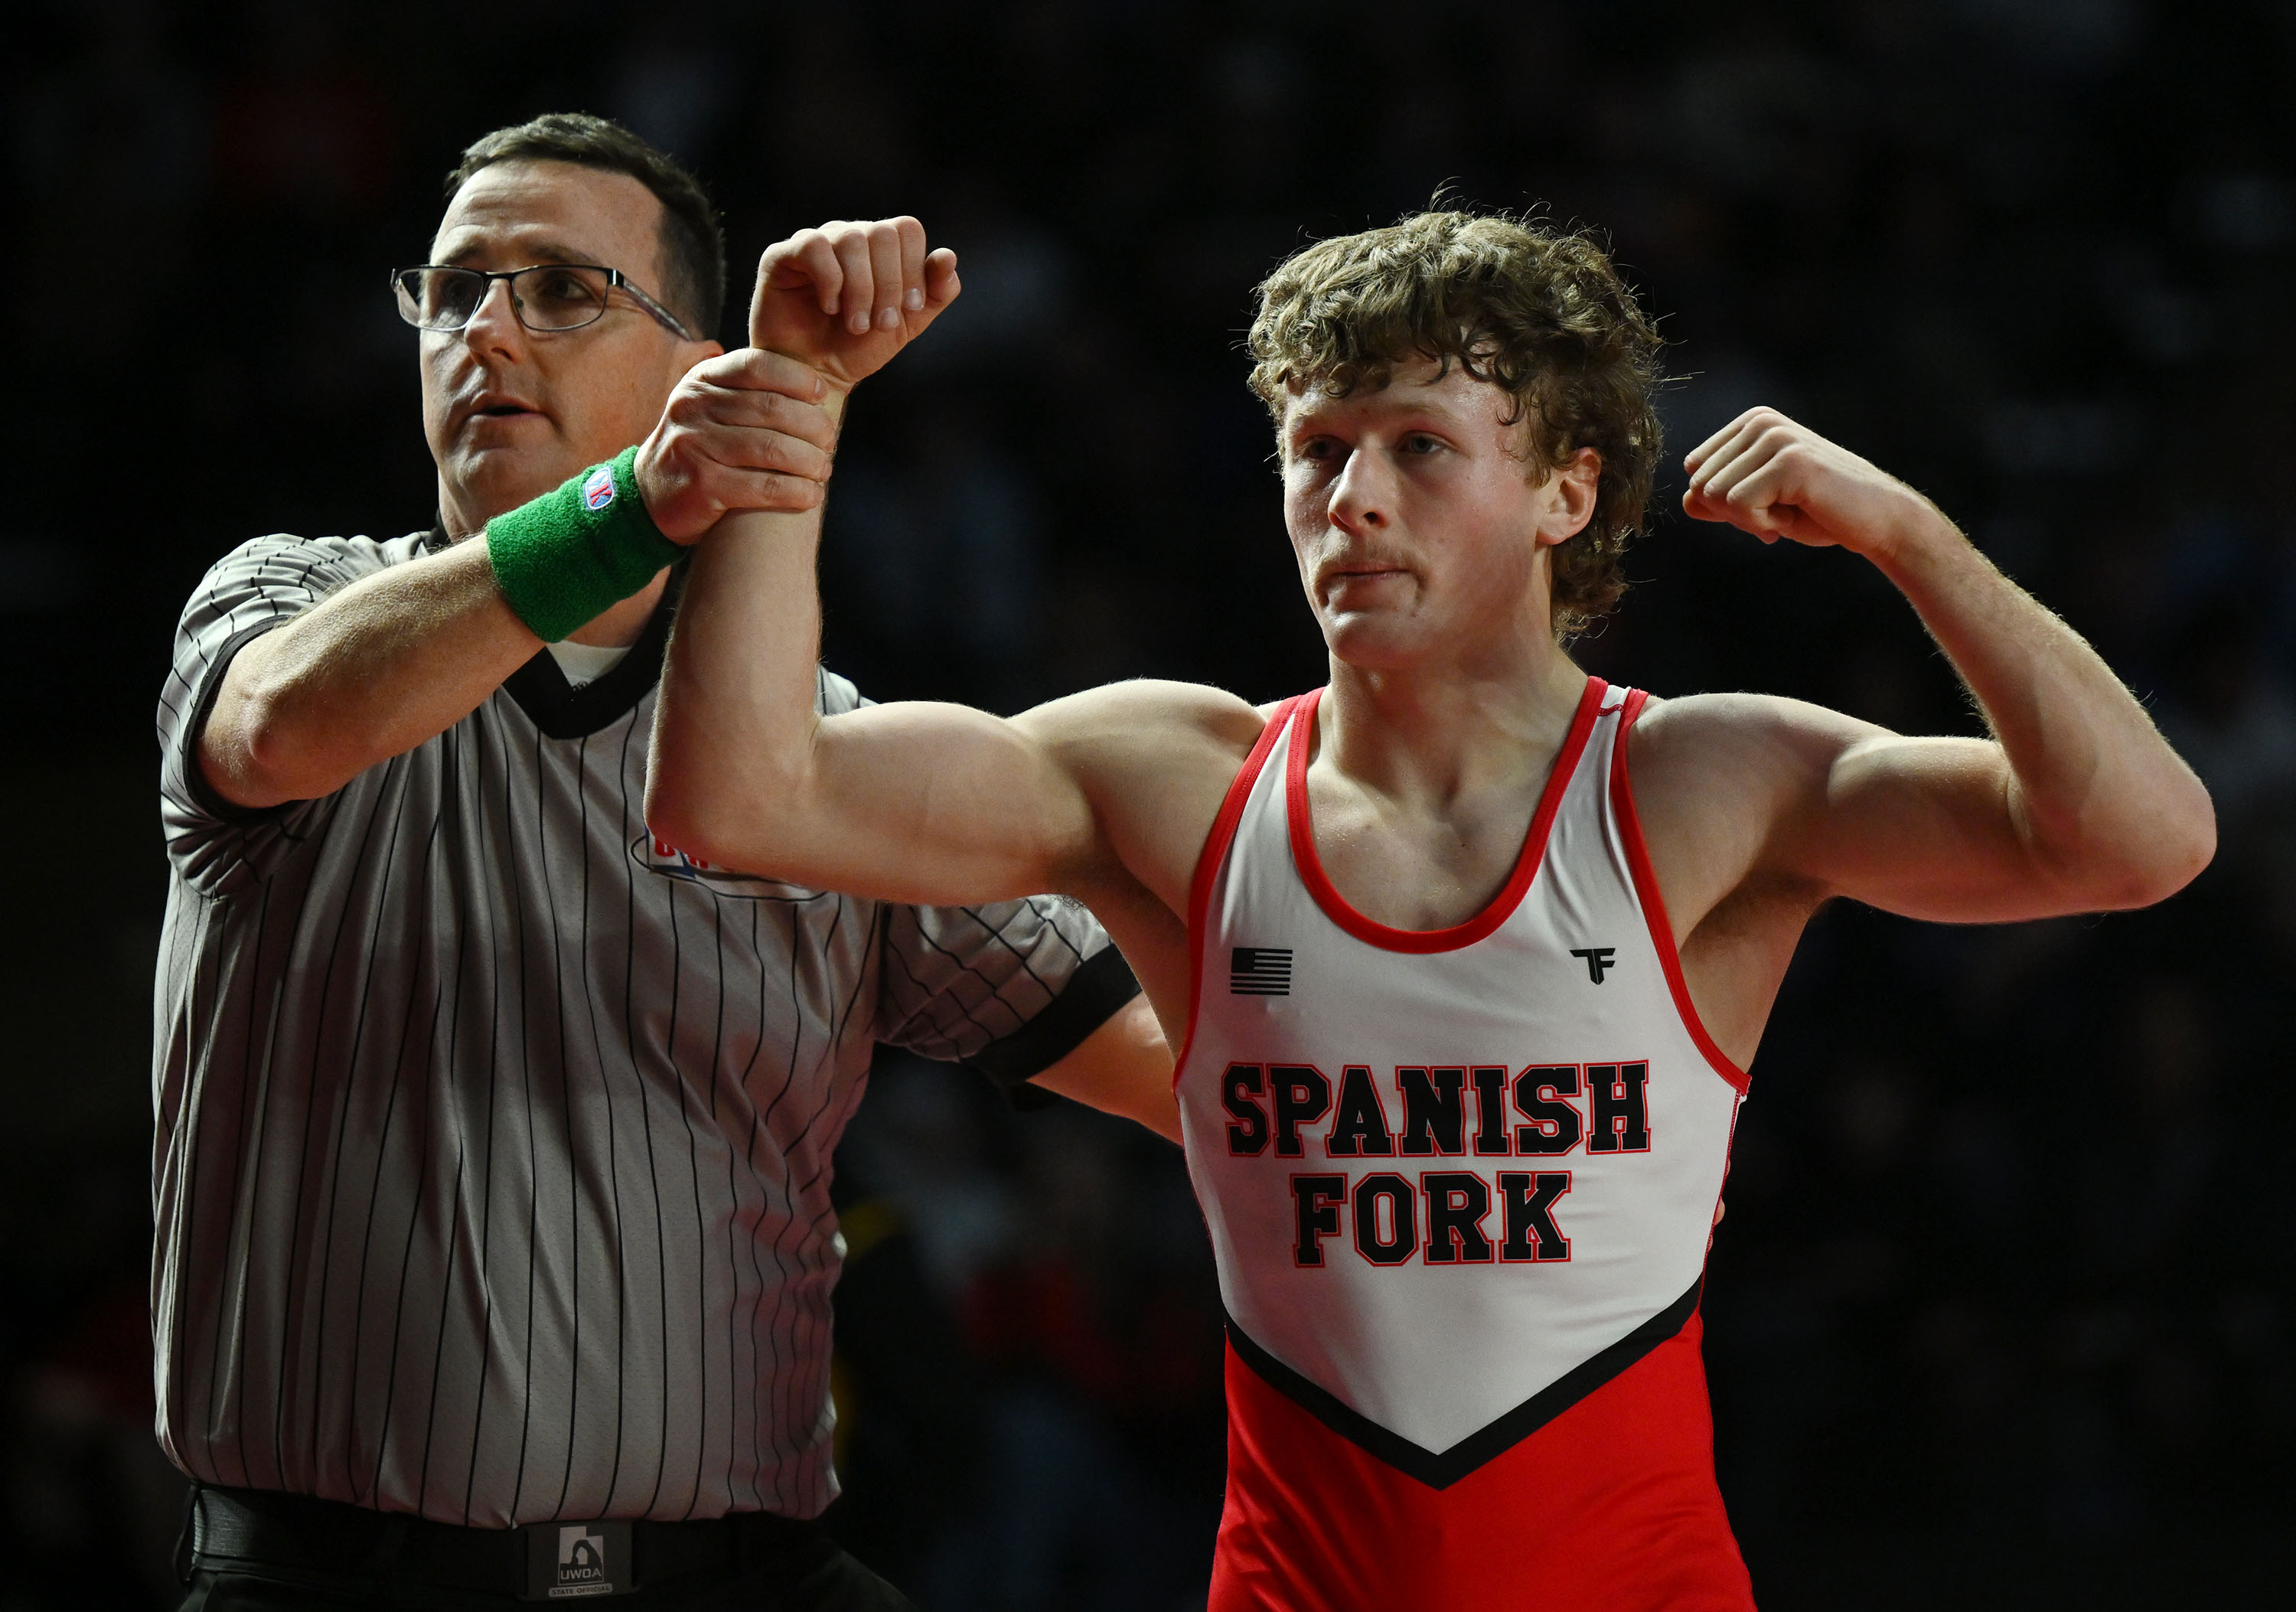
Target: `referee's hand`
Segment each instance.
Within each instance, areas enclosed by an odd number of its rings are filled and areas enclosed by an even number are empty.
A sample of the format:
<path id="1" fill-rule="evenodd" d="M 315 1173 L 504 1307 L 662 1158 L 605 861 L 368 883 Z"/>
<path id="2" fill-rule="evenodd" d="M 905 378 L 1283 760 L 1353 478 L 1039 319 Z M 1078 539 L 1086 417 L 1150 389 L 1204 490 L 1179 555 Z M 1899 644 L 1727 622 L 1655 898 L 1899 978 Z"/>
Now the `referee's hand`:
<path id="1" fill-rule="evenodd" d="M 840 391 L 874 373 L 925 329 L 960 293 L 955 255 L 947 248 L 929 251 L 924 226 L 911 216 L 873 221 L 834 221 L 798 234 L 767 249 L 760 262 L 750 320 L 752 346 L 796 358 L 818 370 Z"/>
<path id="2" fill-rule="evenodd" d="M 717 356 L 693 366 L 674 390 L 657 429 L 640 448 L 635 471 L 647 512 L 664 536 L 682 544 L 696 541 L 731 511 L 803 511 L 822 502 L 838 429 L 824 405 L 832 389 L 812 367 L 793 358 L 752 348 Z"/>

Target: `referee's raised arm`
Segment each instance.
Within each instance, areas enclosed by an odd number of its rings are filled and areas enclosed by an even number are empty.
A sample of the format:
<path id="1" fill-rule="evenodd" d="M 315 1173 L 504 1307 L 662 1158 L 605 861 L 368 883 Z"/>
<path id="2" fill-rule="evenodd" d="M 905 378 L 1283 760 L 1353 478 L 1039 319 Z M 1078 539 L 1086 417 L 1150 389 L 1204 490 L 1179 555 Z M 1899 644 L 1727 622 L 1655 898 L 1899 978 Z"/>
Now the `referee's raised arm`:
<path id="1" fill-rule="evenodd" d="M 199 737 L 198 763 L 207 785 L 235 807 L 259 808 L 329 794 L 365 770 L 440 733 L 468 714 L 548 641 L 619 647 L 636 642 L 660 602 L 669 563 L 727 509 L 798 510 L 818 504 L 834 438 L 817 375 L 800 364 L 751 350 L 728 355 L 708 333 L 667 242 L 662 202 L 631 174 L 558 161 L 513 160 L 484 167 L 456 188 L 425 265 L 397 273 L 393 287 L 401 314 L 419 329 L 424 427 L 438 468 L 439 530 L 452 545 L 354 583 L 236 649 Z"/>

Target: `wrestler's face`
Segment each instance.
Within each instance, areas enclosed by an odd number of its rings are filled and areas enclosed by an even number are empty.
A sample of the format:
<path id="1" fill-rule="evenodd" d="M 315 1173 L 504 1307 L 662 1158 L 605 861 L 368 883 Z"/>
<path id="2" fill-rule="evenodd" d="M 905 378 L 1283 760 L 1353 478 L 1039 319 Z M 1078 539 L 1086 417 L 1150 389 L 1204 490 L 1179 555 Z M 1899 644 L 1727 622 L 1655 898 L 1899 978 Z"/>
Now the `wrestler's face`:
<path id="1" fill-rule="evenodd" d="M 507 284 L 497 281 L 467 325 L 455 332 L 425 332 L 419 336 L 425 432 L 439 470 L 441 514 L 452 536 L 475 532 L 492 516 L 526 502 L 651 434 L 676 383 L 693 365 L 721 350 L 717 342 L 684 341 L 624 294 L 613 294 L 602 318 L 575 330 L 546 333 L 527 330 L 512 310 Z M 660 241 L 661 205 L 644 184 L 630 176 L 555 161 L 512 160 L 484 168 L 462 185 L 451 201 L 430 251 L 432 263 L 505 271 L 556 261 L 615 267 L 659 300 L 666 277 Z"/>
<path id="2" fill-rule="evenodd" d="M 1398 670 L 1436 659 L 1519 654 L 1526 642 L 1550 638 L 1547 551 L 1583 528 L 1593 511 L 1600 457 L 1582 448 L 1559 470 L 1546 473 L 1529 456 L 1527 425 L 1505 423 L 1513 400 L 1499 387 L 1472 379 L 1455 365 L 1440 378 L 1434 360 L 1418 359 L 1398 367 L 1390 385 L 1335 399 L 1310 389 L 1288 399 L 1279 432 L 1287 521 L 1305 590 L 1333 656 L 1363 670 Z"/>

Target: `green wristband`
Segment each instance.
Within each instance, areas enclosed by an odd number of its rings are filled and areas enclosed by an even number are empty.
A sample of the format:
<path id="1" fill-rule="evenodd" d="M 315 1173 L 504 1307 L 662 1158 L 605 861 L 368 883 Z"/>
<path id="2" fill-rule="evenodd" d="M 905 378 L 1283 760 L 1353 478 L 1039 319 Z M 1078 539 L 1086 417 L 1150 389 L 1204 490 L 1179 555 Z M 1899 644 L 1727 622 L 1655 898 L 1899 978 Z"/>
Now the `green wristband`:
<path id="1" fill-rule="evenodd" d="M 545 642 L 557 642 L 639 590 L 685 550 L 661 535 L 644 507 L 635 476 L 636 446 L 568 481 L 557 489 L 488 522 L 485 529 L 489 557 L 497 585 L 515 615 Z"/>

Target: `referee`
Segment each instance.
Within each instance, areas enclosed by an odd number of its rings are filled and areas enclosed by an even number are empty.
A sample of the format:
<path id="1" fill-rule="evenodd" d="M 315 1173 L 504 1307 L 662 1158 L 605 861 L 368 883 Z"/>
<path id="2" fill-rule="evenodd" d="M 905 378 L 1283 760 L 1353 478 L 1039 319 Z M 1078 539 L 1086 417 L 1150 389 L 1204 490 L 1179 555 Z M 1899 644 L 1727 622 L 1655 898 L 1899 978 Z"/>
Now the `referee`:
<path id="1" fill-rule="evenodd" d="M 830 1203 L 831 1159 L 879 1040 L 1063 1090 L 1172 1131 L 1168 1057 L 1123 961 L 1080 909 L 1048 899 L 954 910 L 869 902 L 707 866 L 655 838 L 642 819 L 644 767 L 681 550 L 729 509 L 803 509 L 818 501 L 834 439 L 809 369 L 714 342 L 726 276 L 716 215 L 692 177 L 616 124 L 557 114 L 482 137 L 455 169 L 430 263 L 395 276 L 400 312 L 419 328 L 424 425 L 439 471 L 439 527 L 401 539 L 264 537 L 219 561 L 185 608 L 159 716 L 171 887 L 157 985 L 154 1323 L 160 1440 L 196 1485 L 184 1550 L 190 1608 L 487 1608 L 594 1594 L 636 1608 L 905 1608 L 810 1522 L 832 1500 L 831 1297 L 843 1250 Z M 824 710 L 854 708 L 852 687 L 822 672 Z"/>

